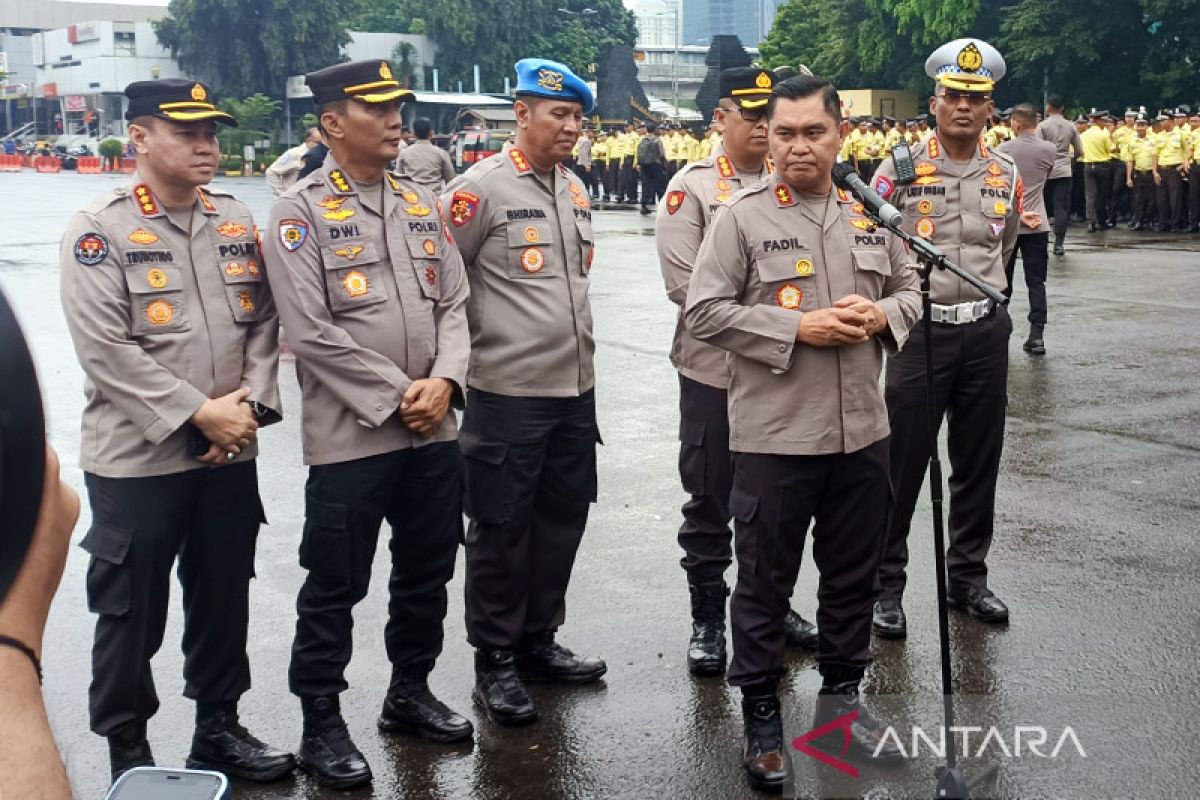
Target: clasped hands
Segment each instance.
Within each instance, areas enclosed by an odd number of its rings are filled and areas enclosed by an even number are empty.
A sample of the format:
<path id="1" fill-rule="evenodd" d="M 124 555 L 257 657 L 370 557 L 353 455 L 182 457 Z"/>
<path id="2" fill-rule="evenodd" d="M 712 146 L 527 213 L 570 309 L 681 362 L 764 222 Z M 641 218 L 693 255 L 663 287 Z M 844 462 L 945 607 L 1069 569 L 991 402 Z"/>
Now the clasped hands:
<path id="1" fill-rule="evenodd" d="M 837 346 L 865 342 L 887 326 L 886 315 L 877 304 L 856 294 L 851 294 L 836 301 L 832 307 L 803 312 L 798 329 L 796 339 L 802 343 L 819 347 Z"/>

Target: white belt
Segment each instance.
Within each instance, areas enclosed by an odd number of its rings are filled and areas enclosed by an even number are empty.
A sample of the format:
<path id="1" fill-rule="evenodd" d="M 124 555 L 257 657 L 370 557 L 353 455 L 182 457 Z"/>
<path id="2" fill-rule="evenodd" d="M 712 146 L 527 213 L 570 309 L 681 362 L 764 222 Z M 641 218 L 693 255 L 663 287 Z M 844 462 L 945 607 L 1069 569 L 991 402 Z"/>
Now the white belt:
<path id="1" fill-rule="evenodd" d="M 994 307 L 994 302 L 988 299 L 979 301 L 969 302 L 952 305 L 931 304 L 931 322 L 957 325 L 968 324 L 989 317 Z"/>

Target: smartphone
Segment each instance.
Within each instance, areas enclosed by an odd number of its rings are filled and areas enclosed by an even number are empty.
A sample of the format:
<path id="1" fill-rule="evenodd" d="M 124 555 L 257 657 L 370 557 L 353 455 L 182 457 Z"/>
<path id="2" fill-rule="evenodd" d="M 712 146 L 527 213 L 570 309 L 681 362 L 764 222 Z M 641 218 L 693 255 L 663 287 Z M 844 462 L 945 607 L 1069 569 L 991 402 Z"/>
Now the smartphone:
<path id="1" fill-rule="evenodd" d="M 110 789 L 104 800 L 230 800 L 230 784 L 222 773 L 207 771 L 171 769 L 152 767 L 139 767 L 130 770 L 121 776 Z"/>

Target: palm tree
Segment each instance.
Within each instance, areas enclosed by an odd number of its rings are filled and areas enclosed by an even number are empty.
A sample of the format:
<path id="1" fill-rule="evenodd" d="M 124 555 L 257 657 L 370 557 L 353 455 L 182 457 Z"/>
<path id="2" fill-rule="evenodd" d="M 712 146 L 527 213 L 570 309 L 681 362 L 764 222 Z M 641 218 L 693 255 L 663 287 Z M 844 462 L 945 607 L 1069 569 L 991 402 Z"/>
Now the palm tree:
<path id="1" fill-rule="evenodd" d="M 392 59 L 396 72 L 396 79 L 404 88 L 414 88 L 415 77 L 420 66 L 416 47 L 411 42 L 400 41 L 393 52 Z"/>

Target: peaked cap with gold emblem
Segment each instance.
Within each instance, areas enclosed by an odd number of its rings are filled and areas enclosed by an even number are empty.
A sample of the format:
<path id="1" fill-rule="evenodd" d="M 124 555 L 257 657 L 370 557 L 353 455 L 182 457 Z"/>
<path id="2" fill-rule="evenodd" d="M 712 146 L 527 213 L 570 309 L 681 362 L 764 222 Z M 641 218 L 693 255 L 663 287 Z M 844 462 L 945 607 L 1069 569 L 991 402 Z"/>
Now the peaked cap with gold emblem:
<path id="1" fill-rule="evenodd" d="M 727 97 L 740 107 L 750 109 L 764 107 L 768 102 L 776 81 L 776 75 L 772 71 L 754 67 L 737 67 L 723 70 L 719 77 L 719 97 L 723 98 Z"/>
<path id="2" fill-rule="evenodd" d="M 1000 52 L 982 40 L 970 38 L 962 38 L 943 44 L 930 55 L 925 64 L 926 74 L 942 86 L 964 92 L 991 92 L 995 84 L 1006 75 L 1006 64 Z"/>
<path id="3" fill-rule="evenodd" d="M 129 101 L 125 119 L 131 121 L 141 117 L 151 116 L 181 122 L 212 120 L 233 126 L 237 125 L 236 119 L 231 115 L 217 108 L 210 89 L 202 83 L 186 79 L 159 79 L 161 80 L 138 81 L 128 85 L 123 92 Z"/>
<path id="4" fill-rule="evenodd" d="M 412 91 L 402 87 L 395 78 L 390 64 L 383 60 L 365 60 L 332 65 L 307 74 L 304 81 L 312 92 L 316 106 L 347 99 L 353 99 L 368 103 L 384 103 L 398 100 L 409 101 L 415 97 Z"/>

